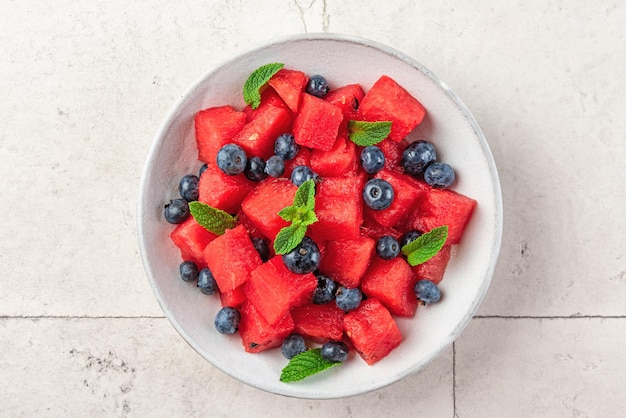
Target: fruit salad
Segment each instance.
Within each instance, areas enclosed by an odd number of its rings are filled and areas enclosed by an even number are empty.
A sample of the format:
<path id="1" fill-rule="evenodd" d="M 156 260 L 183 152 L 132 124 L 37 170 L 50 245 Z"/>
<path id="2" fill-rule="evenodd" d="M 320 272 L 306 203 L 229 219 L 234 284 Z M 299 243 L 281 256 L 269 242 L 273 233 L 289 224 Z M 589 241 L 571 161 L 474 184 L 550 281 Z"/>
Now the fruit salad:
<path id="1" fill-rule="evenodd" d="M 222 306 L 214 320 L 216 330 L 225 335 L 238 334 L 244 350 L 252 354 L 278 348 L 287 360 L 280 380 L 294 381 L 348 360 L 350 351 L 356 353 L 371 366 L 390 354 L 403 340 L 395 318 L 415 316 L 419 307 L 438 302 L 442 296 L 437 284 L 444 278 L 452 247 L 461 241 L 463 232 L 476 207 L 476 201 L 453 190 L 456 179 L 454 168 L 438 158 L 436 147 L 427 137 L 410 142 L 406 138 L 425 118 L 427 109 L 392 78 L 383 74 L 367 91 L 358 83 L 335 87 L 322 75 L 310 74 L 274 62 L 255 70 L 242 88 L 246 106 L 240 109 L 227 104 L 198 110 L 195 116 L 195 134 L 200 172 L 186 174 L 180 179 L 179 196 L 164 206 L 164 219 L 174 225 L 170 238 L 181 254 L 180 279 L 193 285 Z"/>

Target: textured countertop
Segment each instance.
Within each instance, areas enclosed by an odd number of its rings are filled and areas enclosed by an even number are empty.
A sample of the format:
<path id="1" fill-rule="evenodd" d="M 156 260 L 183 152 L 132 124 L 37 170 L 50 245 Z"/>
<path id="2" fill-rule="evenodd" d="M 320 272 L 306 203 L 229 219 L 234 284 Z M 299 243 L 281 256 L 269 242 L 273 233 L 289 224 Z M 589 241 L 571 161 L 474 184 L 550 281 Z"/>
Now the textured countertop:
<path id="1" fill-rule="evenodd" d="M 4 208 L 0 231 L 0 416 L 57 416 L 382 417 L 626 417 L 626 215 L 626 184 L 621 176 L 626 155 L 626 3 L 619 1 L 491 1 L 459 2 L 324 0 L 94 2 L 0 1 L 0 184 Z M 268 394 L 237 382 L 202 360 L 176 333 L 157 304 L 142 268 L 136 234 L 136 205 L 141 170 L 158 125 L 185 89 L 205 71 L 252 45 L 283 35 L 306 32 L 337 32 L 365 37 L 391 46 L 420 61 L 451 86 L 472 111 L 486 135 L 499 170 L 505 210 L 503 244 L 492 284 L 475 318 L 451 347 L 422 371 L 376 392 L 346 399 L 326 401 L 299 400 Z"/>

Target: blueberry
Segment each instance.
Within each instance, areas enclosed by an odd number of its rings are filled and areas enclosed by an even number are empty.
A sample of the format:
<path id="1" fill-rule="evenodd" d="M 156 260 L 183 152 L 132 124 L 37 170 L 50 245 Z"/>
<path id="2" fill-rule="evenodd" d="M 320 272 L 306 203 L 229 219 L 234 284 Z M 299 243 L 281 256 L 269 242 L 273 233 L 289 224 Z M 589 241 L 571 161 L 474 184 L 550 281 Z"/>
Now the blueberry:
<path id="1" fill-rule="evenodd" d="M 181 279 L 186 282 L 191 282 L 197 280 L 199 273 L 197 265 L 192 261 L 183 261 L 179 266 L 179 270 Z"/>
<path id="2" fill-rule="evenodd" d="M 298 274 L 303 274 L 315 271 L 319 266 L 321 259 L 321 255 L 317 244 L 309 237 L 305 236 L 300 244 L 296 246 L 293 250 L 281 256 L 286 267 L 291 271 Z"/>
<path id="3" fill-rule="evenodd" d="M 214 294 L 218 289 L 217 283 L 211 271 L 207 268 L 203 268 L 198 275 L 198 279 L 197 286 L 203 294 L 210 295 Z"/>
<path id="4" fill-rule="evenodd" d="M 247 163 L 247 158 L 244 150 L 240 146 L 231 143 L 223 146 L 218 152 L 216 160 L 219 168 L 227 175 L 236 175 L 241 173 L 245 170 Z"/>
<path id="5" fill-rule="evenodd" d="M 244 172 L 246 177 L 252 181 L 259 182 L 263 180 L 267 177 L 267 173 L 265 172 L 266 162 L 261 158 L 257 156 L 252 157 L 247 160 L 246 168 Z"/>
<path id="6" fill-rule="evenodd" d="M 454 183 L 455 179 L 455 173 L 453 169 L 448 164 L 440 162 L 434 162 L 425 169 L 424 175 L 424 179 L 426 183 L 433 187 L 438 188 L 448 188 Z"/>
<path id="7" fill-rule="evenodd" d="M 313 179 L 316 183 L 319 178 L 317 174 L 308 166 L 301 165 L 295 167 L 292 172 L 291 176 L 291 180 L 294 185 L 299 186 L 309 179 Z"/>
<path id="8" fill-rule="evenodd" d="M 343 286 L 340 286 L 336 293 L 335 301 L 337 306 L 342 310 L 347 312 L 356 309 L 360 305 L 362 298 L 362 294 L 359 288 L 347 288 Z"/>
<path id="9" fill-rule="evenodd" d="M 275 139 L 274 148 L 274 154 L 280 157 L 285 161 L 292 159 L 296 156 L 300 148 L 298 144 L 296 144 L 295 139 L 293 135 L 289 133 L 283 133 Z"/>
<path id="10" fill-rule="evenodd" d="M 441 293 L 439 289 L 436 284 L 428 280 L 418 280 L 414 286 L 414 291 L 417 298 L 422 304 L 428 304 L 435 303 L 439 301 L 441 297 Z"/>
<path id="11" fill-rule="evenodd" d="M 324 304 L 332 301 L 335 297 L 335 293 L 337 290 L 338 286 L 337 282 L 322 274 L 316 274 L 317 280 L 317 287 L 313 296 L 313 303 L 318 304 Z"/>
<path id="12" fill-rule="evenodd" d="M 390 183 L 381 179 L 375 178 L 369 180 L 364 186 L 362 194 L 365 204 L 370 208 L 374 210 L 382 210 L 388 208 L 394 200 L 394 190 Z"/>
<path id="13" fill-rule="evenodd" d="M 288 336 L 283 342 L 281 346 L 281 352 L 285 358 L 290 359 L 303 352 L 307 351 L 307 347 L 304 338 L 299 334 L 293 333 Z"/>
<path id="14" fill-rule="evenodd" d="M 181 198 L 179 199 L 170 200 L 170 203 L 165 205 L 164 210 L 164 214 L 166 221 L 172 224 L 179 224 L 185 221 L 188 217 L 190 213 L 189 211 L 188 202 L 184 199 Z"/>
<path id="15" fill-rule="evenodd" d="M 191 174 L 183 176 L 179 184 L 179 192 L 182 198 L 189 202 L 198 200 L 198 184 L 199 180 L 198 176 Z"/>
<path id="16" fill-rule="evenodd" d="M 400 242 L 400 246 L 401 248 L 413 241 L 415 241 L 418 237 L 422 235 L 421 232 L 414 230 L 405 233 L 401 238 Z"/>
<path id="17" fill-rule="evenodd" d="M 323 76 L 319 75 L 314 75 L 310 77 L 306 87 L 306 92 L 312 95 L 317 97 L 322 98 L 329 92 L 330 88 L 326 80 Z"/>
<path id="18" fill-rule="evenodd" d="M 321 356 L 325 359 L 332 362 L 343 362 L 347 359 L 349 350 L 347 345 L 341 341 L 333 341 L 331 340 L 322 345 L 321 350 Z"/>
<path id="19" fill-rule="evenodd" d="M 388 260 L 392 259 L 398 256 L 400 252 L 401 247 L 397 240 L 391 236 L 381 236 L 377 241 L 376 248 L 376 252 L 379 257 L 383 259 Z"/>
<path id="20" fill-rule="evenodd" d="M 218 332 L 225 334 L 233 334 L 237 332 L 241 317 L 240 313 L 237 309 L 230 307 L 225 307 L 219 310 L 215 318 L 214 324 Z"/>
<path id="21" fill-rule="evenodd" d="M 205 163 L 200 167 L 198 177 L 200 177 L 204 171 L 206 171 L 208 167 L 208 165 L 209 164 Z"/>
<path id="22" fill-rule="evenodd" d="M 361 151 L 360 158 L 361 164 L 364 170 L 369 174 L 373 174 L 381 170 L 384 166 L 385 161 L 385 157 L 383 151 L 379 147 L 375 146 L 367 146 Z"/>
<path id="23" fill-rule="evenodd" d="M 408 145 L 402 155 L 401 163 L 404 168 L 406 173 L 412 176 L 417 177 L 421 176 L 428 165 L 432 163 L 438 158 L 434 146 L 430 143 L 423 140 L 419 140 Z"/>
<path id="24" fill-rule="evenodd" d="M 283 175 L 285 170 L 285 166 L 283 158 L 276 155 L 272 155 L 266 162 L 265 168 L 265 172 L 268 176 L 272 177 L 277 178 Z"/>
<path id="25" fill-rule="evenodd" d="M 256 237 L 251 237 L 251 240 L 254 247 L 258 253 L 262 261 L 265 262 L 270 258 L 270 250 L 267 241 L 262 238 Z"/>

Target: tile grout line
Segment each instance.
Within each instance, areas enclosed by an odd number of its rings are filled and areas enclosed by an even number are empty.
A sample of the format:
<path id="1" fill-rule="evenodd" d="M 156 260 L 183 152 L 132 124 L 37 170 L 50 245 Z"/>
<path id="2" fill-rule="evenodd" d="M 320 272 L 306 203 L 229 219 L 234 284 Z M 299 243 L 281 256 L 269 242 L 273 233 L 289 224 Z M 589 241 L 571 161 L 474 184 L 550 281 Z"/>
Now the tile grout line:
<path id="1" fill-rule="evenodd" d="M 452 378 L 453 402 L 453 418 L 457 418 L 456 392 L 457 388 L 456 381 L 456 342 L 452 342 L 452 358 L 453 362 L 452 367 L 453 380 Z"/>

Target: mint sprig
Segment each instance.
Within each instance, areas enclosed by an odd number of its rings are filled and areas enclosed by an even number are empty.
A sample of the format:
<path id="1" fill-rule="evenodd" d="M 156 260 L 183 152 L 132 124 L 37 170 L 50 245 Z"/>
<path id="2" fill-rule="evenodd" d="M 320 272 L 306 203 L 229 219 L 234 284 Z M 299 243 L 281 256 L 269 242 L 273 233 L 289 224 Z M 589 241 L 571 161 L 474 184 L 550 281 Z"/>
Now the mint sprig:
<path id="1" fill-rule="evenodd" d="M 402 247 L 401 250 L 402 254 L 406 255 L 409 265 L 414 266 L 421 264 L 427 261 L 438 253 L 446 242 L 448 234 L 448 226 L 445 225 L 440 227 L 435 228 L 419 237 L 415 240 L 410 242 Z"/>
<path id="2" fill-rule="evenodd" d="M 280 381 L 284 383 L 298 381 L 315 374 L 335 366 L 342 364 L 343 363 L 329 361 L 322 357 L 320 348 L 314 348 L 294 356 L 286 366 L 282 370 L 280 378 Z"/>
<path id="3" fill-rule="evenodd" d="M 318 221 L 317 217 L 314 211 L 315 205 L 315 184 L 313 180 L 308 180 L 298 187 L 295 195 L 293 205 L 284 208 L 277 214 L 284 220 L 291 223 L 290 225 L 282 228 L 275 237 L 274 244 L 274 249 L 276 254 L 286 254 L 295 248 L 303 239 L 306 233 L 308 226 Z"/>
<path id="4" fill-rule="evenodd" d="M 350 120 L 348 124 L 348 132 L 349 139 L 357 145 L 362 146 L 369 146 L 374 145 L 382 141 L 390 134 L 392 123 L 391 121 L 381 121 L 375 122 Z"/>
<path id="5" fill-rule="evenodd" d="M 258 108 L 261 102 L 261 98 L 260 89 L 279 71 L 285 66 L 281 63 L 271 63 L 262 66 L 253 71 L 244 84 L 243 91 L 244 100 L 246 104 L 250 105 L 252 109 Z"/>
<path id="6" fill-rule="evenodd" d="M 224 234 L 225 230 L 234 228 L 236 223 L 236 218 L 226 212 L 201 202 L 195 201 L 189 203 L 190 212 L 194 219 L 202 226 L 209 231 L 215 234 L 220 235 Z"/>

